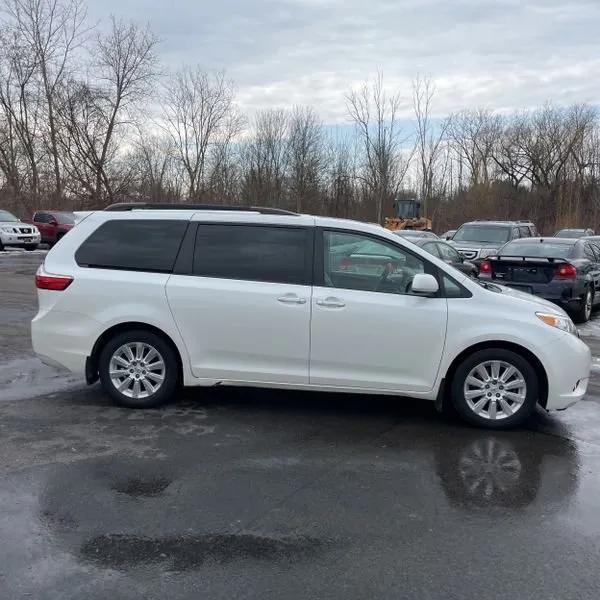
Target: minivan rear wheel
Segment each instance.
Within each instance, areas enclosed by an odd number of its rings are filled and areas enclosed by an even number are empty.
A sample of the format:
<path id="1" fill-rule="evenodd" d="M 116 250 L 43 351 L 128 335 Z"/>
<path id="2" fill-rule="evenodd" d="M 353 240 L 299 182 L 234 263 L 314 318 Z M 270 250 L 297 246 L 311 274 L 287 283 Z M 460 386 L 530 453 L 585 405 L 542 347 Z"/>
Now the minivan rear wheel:
<path id="1" fill-rule="evenodd" d="M 489 348 L 476 352 L 464 359 L 455 372 L 452 383 L 452 400 L 461 417 L 472 424 L 491 429 L 504 429 L 516 426 L 528 419 L 534 410 L 538 397 L 539 384 L 537 375 L 532 365 L 521 354 L 502 348 Z"/>
<path id="2" fill-rule="evenodd" d="M 178 365 L 174 350 L 161 336 L 147 330 L 132 330 L 117 334 L 106 343 L 100 354 L 98 366 L 101 385 L 117 404 L 131 408 L 152 408 L 165 403 L 173 397 L 178 384 Z"/>

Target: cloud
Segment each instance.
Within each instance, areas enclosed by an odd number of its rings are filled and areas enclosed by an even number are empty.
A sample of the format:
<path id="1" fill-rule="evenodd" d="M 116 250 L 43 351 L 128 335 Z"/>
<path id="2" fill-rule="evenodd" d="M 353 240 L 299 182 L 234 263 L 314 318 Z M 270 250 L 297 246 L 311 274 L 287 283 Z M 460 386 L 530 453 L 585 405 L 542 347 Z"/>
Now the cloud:
<path id="1" fill-rule="evenodd" d="M 600 64 L 596 34 L 600 26 L 600 2 L 594 0 L 417 0 L 221 0 L 215 2 L 188 0 L 167 3 L 150 0 L 108 0 L 90 9 L 95 18 L 104 19 L 111 13 L 128 18 L 147 20 L 162 40 L 161 55 L 167 67 L 198 63 L 210 69 L 224 69 L 237 83 L 241 108 L 251 112 L 263 107 L 303 104 L 313 105 L 328 123 L 345 122 L 344 93 L 381 69 L 388 87 L 400 89 L 406 97 L 405 112 L 409 111 L 410 81 L 417 72 L 431 75 L 438 82 L 434 110 L 441 115 L 466 106 L 480 105 L 503 110 L 534 107 L 548 100 L 560 103 L 587 102 L 600 105 Z"/>

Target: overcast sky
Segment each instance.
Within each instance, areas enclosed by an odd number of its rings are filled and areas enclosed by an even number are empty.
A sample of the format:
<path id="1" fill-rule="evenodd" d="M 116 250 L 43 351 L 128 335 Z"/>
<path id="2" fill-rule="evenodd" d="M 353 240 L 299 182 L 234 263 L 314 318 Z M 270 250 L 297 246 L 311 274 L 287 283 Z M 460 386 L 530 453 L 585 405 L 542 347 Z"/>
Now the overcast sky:
<path id="1" fill-rule="evenodd" d="M 149 23 L 161 40 L 160 55 L 166 67 L 198 63 L 208 69 L 224 69 L 237 84 L 240 107 L 250 113 L 259 108 L 307 104 L 315 107 L 327 123 L 345 123 L 344 93 L 381 69 L 387 87 L 400 89 L 406 98 L 405 111 L 409 110 L 410 82 L 416 73 L 430 75 L 436 80 L 437 92 L 434 109 L 439 116 L 464 107 L 485 106 L 500 110 L 534 107 L 550 100 L 558 104 L 581 102 L 600 104 L 600 0 L 88 0 L 91 17 L 105 21 L 110 14 Z"/>

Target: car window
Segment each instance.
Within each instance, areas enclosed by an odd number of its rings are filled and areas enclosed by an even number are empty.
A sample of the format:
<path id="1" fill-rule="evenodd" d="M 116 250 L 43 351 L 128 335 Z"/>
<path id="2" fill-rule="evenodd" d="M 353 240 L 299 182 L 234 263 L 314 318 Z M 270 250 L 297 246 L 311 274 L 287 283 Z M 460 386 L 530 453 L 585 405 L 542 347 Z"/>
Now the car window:
<path id="1" fill-rule="evenodd" d="M 464 289 L 460 286 L 452 279 L 448 275 L 444 274 L 442 278 L 446 298 L 458 298 L 465 297 L 466 294 Z"/>
<path id="2" fill-rule="evenodd" d="M 533 237 L 537 237 L 538 236 L 538 232 L 536 226 L 534 225 L 530 225 L 529 227 L 531 232 L 531 236 Z"/>
<path id="3" fill-rule="evenodd" d="M 460 262 L 460 256 L 458 252 L 454 248 L 448 244 L 438 243 L 441 258 L 444 260 L 450 261 L 454 263 Z"/>
<path id="4" fill-rule="evenodd" d="M 520 236 L 524 238 L 527 237 L 531 237 L 531 233 L 528 226 L 520 226 L 518 227 L 520 235 Z"/>
<path id="5" fill-rule="evenodd" d="M 415 274 L 425 272 L 425 261 L 400 247 L 384 241 L 379 241 L 359 234 L 325 231 L 323 235 L 324 249 L 323 255 L 324 283 L 328 287 L 400 294 L 410 294 L 410 287 Z"/>
<path id="6" fill-rule="evenodd" d="M 517 239 L 521 237 L 520 234 L 519 229 L 516 227 L 515 226 L 512 230 L 512 234 L 511 238 L 513 239 Z"/>
<path id="7" fill-rule="evenodd" d="M 50 216 L 46 213 L 37 213 L 34 217 L 34 221 L 42 223 L 49 223 L 50 221 Z"/>
<path id="8" fill-rule="evenodd" d="M 103 224 L 84 241 L 74 255 L 78 266 L 154 272 L 171 272 L 187 225 L 187 221 L 175 220 L 111 220 Z"/>
<path id="9" fill-rule="evenodd" d="M 428 252 L 433 255 L 439 258 L 441 258 L 440 250 L 439 249 L 439 245 L 435 242 L 430 242 L 423 244 L 421 247 Z"/>
<path id="10" fill-rule="evenodd" d="M 0 211 L 0 222 L 17 222 L 18 220 L 15 216 L 7 211 L 1 210 Z"/>
<path id="11" fill-rule="evenodd" d="M 596 255 L 600 260 L 600 242 L 591 242 L 591 244 L 594 249 L 594 251 Z"/>
<path id="12" fill-rule="evenodd" d="M 193 269 L 193 274 L 201 276 L 241 280 L 296 284 L 309 284 L 310 257 L 307 251 L 308 231 L 304 228 L 246 225 L 214 224 L 200 224 L 197 231 Z"/>
<path id="13" fill-rule="evenodd" d="M 515 240 L 505 245 L 498 253 L 499 256 L 539 257 L 548 258 L 566 258 L 571 256 L 575 244 L 563 243 L 548 241 L 541 242 L 535 241 L 531 241 Z"/>
<path id="14" fill-rule="evenodd" d="M 452 238 L 454 242 L 472 242 L 495 243 L 503 243 L 508 242 L 511 232 L 508 226 L 489 225 L 462 225 Z"/>
<path id="15" fill-rule="evenodd" d="M 597 262 L 598 258 L 593 247 L 591 243 L 585 243 L 584 246 L 584 253 L 586 258 L 593 262 Z"/>

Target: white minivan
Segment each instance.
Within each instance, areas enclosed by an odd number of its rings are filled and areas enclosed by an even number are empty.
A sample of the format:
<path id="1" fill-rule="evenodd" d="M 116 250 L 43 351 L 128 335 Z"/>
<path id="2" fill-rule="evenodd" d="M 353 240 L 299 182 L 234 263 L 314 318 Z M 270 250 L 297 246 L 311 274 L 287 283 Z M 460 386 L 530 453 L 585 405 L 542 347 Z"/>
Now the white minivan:
<path id="1" fill-rule="evenodd" d="M 437 258 L 379 226 L 346 220 L 297 214 L 273 209 L 184 205 L 123 204 L 88 214 L 49 252 L 36 277 L 40 308 L 32 323 L 33 347 L 43 361 L 64 366 L 93 382 L 99 378 L 106 392 L 120 405 L 137 408 L 156 406 L 171 399 L 180 385 L 193 386 L 236 385 L 418 397 L 439 403 L 452 402 L 462 417 L 473 424 L 493 428 L 510 427 L 524 421 L 538 404 L 548 410 L 562 410 L 585 396 L 592 357 L 567 314 L 551 303 L 501 286 L 474 281 Z"/>

